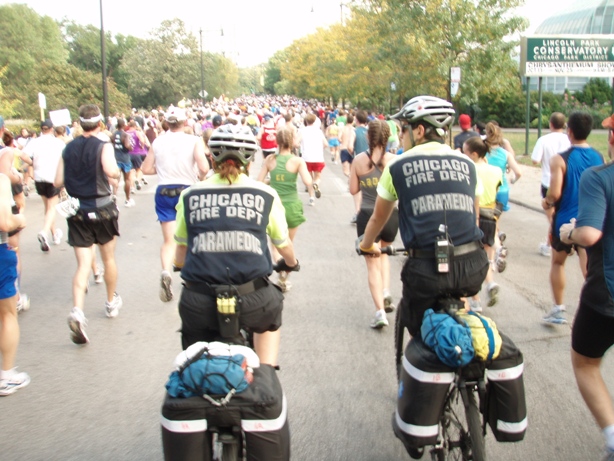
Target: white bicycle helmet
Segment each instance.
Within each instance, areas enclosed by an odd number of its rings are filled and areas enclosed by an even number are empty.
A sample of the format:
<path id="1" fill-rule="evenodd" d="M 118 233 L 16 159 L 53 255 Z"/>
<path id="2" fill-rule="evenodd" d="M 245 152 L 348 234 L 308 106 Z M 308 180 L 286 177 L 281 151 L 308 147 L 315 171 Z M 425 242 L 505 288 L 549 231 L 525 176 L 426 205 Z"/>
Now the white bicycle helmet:
<path id="1" fill-rule="evenodd" d="M 443 99 L 431 96 L 418 96 L 409 100 L 401 110 L 391 118 L 395 119 L 404 120 L 411 124 L 413 124 L 423 120 L 428 123 L 439 129 L 448 127 L 454 122 L 455 111 L 451 103 Z"/>
<path id="2" fill-rule="evenodd" d="M 212 133 L 208 144 L 213 158 L 216 163 L 220 163 L 229 158 L 237 159 L 244 166 L 253 160 L 259 147 L 255 137 L 252 132 L 248 127 L 239 125 L 227 124 L 219 127 Z"/>

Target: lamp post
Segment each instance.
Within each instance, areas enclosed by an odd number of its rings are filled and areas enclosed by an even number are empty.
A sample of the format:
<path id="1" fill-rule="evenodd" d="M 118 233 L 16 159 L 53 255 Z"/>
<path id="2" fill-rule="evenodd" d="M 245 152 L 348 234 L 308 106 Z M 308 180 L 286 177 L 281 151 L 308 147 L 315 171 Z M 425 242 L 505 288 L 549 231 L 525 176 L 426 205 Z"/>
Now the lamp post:
<path id="1" fill-rule="evenodd" d="M 102 76 L 103 98 L 104 115 L 105 123 L 106 124 L 108 120 L 109 114 L 109 108 L 108 97 L 107 84 L 106 61 L 106 55 L 105 38 L 103 22 L 103 7 L 102 0 L 100 0 L 100 17 L 101 49 L 101 54 Z"/>
<path id="2" fill-rule="evenodd" d="M 204 80 L 204 74 L 203 51 L 203 41 L 202 36 L 203 34 L 203 29 L 201 28 L 199 29 L 200 37 L 200 66 L 201 86 L 201 90 L 200 95 L 204 102 L 205 97 Z M 220 32 L 220 36 L 224 36 L 223 29 L 214 29 L 212 30 L 205 30 L 204 32 Z"/>

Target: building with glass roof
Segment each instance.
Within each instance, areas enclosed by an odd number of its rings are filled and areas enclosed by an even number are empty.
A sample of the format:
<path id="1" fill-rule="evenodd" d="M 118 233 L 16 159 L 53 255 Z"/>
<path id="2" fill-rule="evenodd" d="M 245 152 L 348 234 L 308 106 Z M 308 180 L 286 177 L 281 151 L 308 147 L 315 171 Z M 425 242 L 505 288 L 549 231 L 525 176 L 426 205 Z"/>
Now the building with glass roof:
<path id="1" fill-rule="evenodd" d="M 589 34 L 593 35 L 604 34 L 614 34 L 614 0 L 577 0 L 570 7 L 555 14 L 544 21 L 535 31 L 533 35 L 558 35 Z M 563 77 L 543 77 L 542 82 L 542 90 L 561 94 L 566 88 L 572 91 L 581 90 L 589 79 L 584 77 L 561 76 Z M 535 77 L 530 80 L 530 90 L 536 90 L 538 83 Z"/>

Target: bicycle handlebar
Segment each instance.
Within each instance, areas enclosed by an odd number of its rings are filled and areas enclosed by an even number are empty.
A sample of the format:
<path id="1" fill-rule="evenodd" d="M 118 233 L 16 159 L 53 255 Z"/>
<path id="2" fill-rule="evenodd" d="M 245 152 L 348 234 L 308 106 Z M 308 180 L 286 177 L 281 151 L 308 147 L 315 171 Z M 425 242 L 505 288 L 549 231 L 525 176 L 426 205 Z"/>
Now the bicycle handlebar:
<path id="1" fill-rule="evenodd" d="M 297 258 L 297 262 L 296 266 L 292 267 L 288 266 L 284 259 L 282 258 L 277 261 L 277 262 L 273 264 L 273 270 L 279 273 L 280 272 L 296 272 L 300 271 L 300 265 Z"/>
<path id="2" fill-rule="evenodd" d="M 401 254 L 406 254 L 406 251 L 404 247 L 399 247 L 387 246 L 380 248 L 380 250 L 381 254 L 385 254 L 391 256 L 395 256 Z M 359 247 L 361 246 L 357 246 L 356 251 L 359 256 L 363 256 L 371 254 L 372 253 L 365 252 Z"/>

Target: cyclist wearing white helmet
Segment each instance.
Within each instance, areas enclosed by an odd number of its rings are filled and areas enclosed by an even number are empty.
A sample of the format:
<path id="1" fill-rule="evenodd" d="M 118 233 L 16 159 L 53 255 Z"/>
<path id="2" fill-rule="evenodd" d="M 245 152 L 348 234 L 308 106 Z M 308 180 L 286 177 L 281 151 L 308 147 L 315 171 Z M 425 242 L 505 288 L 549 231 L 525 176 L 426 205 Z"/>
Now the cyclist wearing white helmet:
<path id="1" fill-rule="evenodd" d="M 285 210 L 276 191 L 269 186 L 252 179 L 245 173 L 259 148 L 256 139 L 248 127 L 237 125 L 224 125 L 214 131 L 209 140 L 215 174 L 182 192 L 177 207 L 177 226 L 175 236 L 177 245 L 175 265 L 180 267 L 184 285 L 179 304 L 179 311 L 182 321 L 182 344 L 184 349 L 197 341 L 209 341 L 229 336 L 223 327 L 234 322 L 235 329 L 230 335 L 237 334 L 239 326 L 254 333 L 254 345 L 261 361 L 276 367 L 279 343 L 283 297 L 279 288 L 267 279 L 273 270 L 267 242 L 267 234 L 283 258 L 286 271 L 298 270 L 298 262 L 295 257 L 285 218 Z M 235 307 L 241 317 L 234 317 Z"/>
<path id="2" fill-rule="evenodd" d="M 374 241 L 391 214 L 398 199 L 399 217 L 399 229 L 403 243 L 410 255 L 402 271 L 403 293 L 400 307 L 402 320 L 412 336 L 419 336 L 423 315 L 427 308 L 436 308 L 437 300 L 444 296 L 465 297 L 478 293 L 488 268 L 488 259 L 481 243 L 482 233 L 477 225 L 478 201 L 481 187 L 473 160 L 451 149 L 444 141 L 447 130 L 454 120 L 455 112 L 450 102 L 431 96 L 420 96 L 410 100 L 394 118 L 409 126 L 405 131 L 403 145 L 413 147 L 393 160 L 383 171 L 377 189 L 378 195 L 373 214 L 367 226 L 360 246 L 363 251 L 378 257 L 380 251 Z"/>

